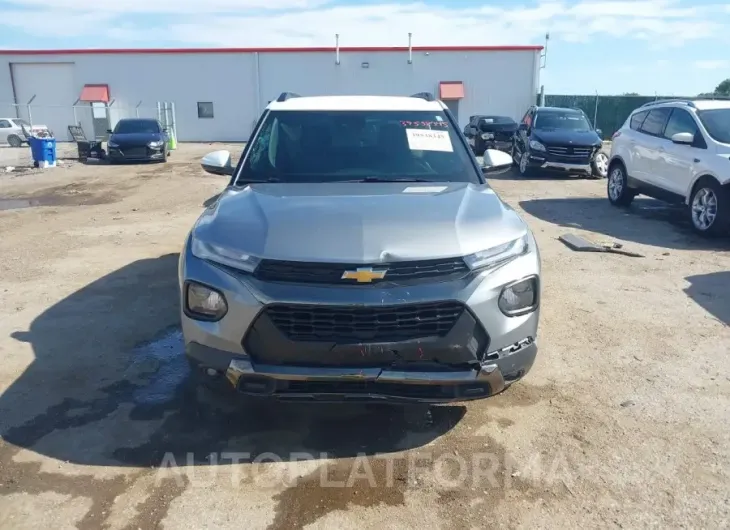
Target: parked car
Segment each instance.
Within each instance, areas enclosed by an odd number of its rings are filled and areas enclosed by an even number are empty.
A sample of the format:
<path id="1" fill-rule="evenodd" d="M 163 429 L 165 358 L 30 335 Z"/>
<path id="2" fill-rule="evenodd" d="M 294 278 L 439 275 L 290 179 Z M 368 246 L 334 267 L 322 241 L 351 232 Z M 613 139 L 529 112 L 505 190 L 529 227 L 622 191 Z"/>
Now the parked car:
<path id="1" fill-rule="evenodd" d="M 465 128 L 464 133 L 472 149 L 477 156 L 482 156 L 486 149 L 495 149 L 507 151 L 511 150 L 513 142 L 513 137 L 519 125 L 511 118 L 506 116 L 488 115 L 479 115 L 477 116 L 472 116 L 469 123 Z"/>
<path id="2" fill-rule="evenodd" d="M 24 144 L 28 143 L 27 134 L 36 134 L 39 136 L 52 136 L 52 132 L 44 125 L 35 125 L 31 126 L 28 122 L 22 119 L 14 118 L 0 118 L 0 143 L 7 143 L 12 147 L 20 147 Z"/>
<path id="3" fill-rule="evenodd" d="M 528 373 L 536 356 L 540 293 L 540 259 L 536 241 L 527 224 L 489 187 L 482 172 L 511 168 L 510 154 L 494 150 L 486 151 L 487 169 L 480 167 L 450 111 L 429 93 L 410 97 L 353 96 L 305 97 L 283 94 L 266 108 L 235 167 L 227 150 L 208 154 L 201 162 L 206 172 L 231 176 L 227 188 L 194 224 L 180 255 L 179 276 L 185 349 L 194 379 L 208 387 L 282 399 L 340 401 L 442 402 L 484 398 L 498 393 Z"/>
<path id="4" fill-rule="evenodd" d="M 532 106 L 523 118 L 514 137 L 512 155 L 522 177 L 540 171 L 574 173 L 603 178 L 607 177 L 608 167 L 608 156 L 602 151 L 602 130 L 593 128 L 584 112 L 578 109 Z"/>
<path id="5" fill-rule="evenodd" d="M 639 193 L 671 203 L 687 205 L 689 218 L 695 231 L 703 235 L 712 236 L 729 233 L 730 227 L 730 100 L 696 100 L 653 101 L 633 111 L 621 128 L 613 135 L 607 189 L 609 201 L 616 206 L 628 206 Z"/>
<path id="6" fill-rule="evenodd" d="M 113 130 L 108 131 L 110 135 L 107 144 L 107 157 L 111 163 L 129 161 L 155 161 L 166 162 L 169 152 L 169 139 L 167 130 L 155 119 L 131 118 L 119 120 Z"/>

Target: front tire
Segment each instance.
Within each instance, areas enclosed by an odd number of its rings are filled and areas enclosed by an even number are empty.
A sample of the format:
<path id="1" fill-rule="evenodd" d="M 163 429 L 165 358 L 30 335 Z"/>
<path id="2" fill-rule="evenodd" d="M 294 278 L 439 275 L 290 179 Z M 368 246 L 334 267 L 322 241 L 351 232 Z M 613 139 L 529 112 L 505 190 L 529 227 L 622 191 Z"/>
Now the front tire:
<path id="1" fill-rule="evenodd" d="M 22 141 L 20 137 L 16 135 L 12 134 L 14 135 L 9 135 L 7 139 L 8 143 L 11 147 L 17 148 L 22 146 Z"/>
<path id="2" fill-rule="evenodd" d="M 628 177 L 624 166 L 620 163 L 616 163 L 610 167 L 608 174 L 607 187 L 607 193 L 610 203 L 616 206 L 626 207 L 630 205 L 637 193 L 628 187 Z"/>
<path id="3" fill-rule="evenodd" d="M 607 178 L 608 174 L 609 163 L 608 156 L 604 152 L 600 151 L 594 156 L 592 163 L 591 161 L 592 177 L 602 179 Z"/>
<path id="4" fill-rule="evenodd" d="M 712 177 L 702 177 L 695 186 L 689 201 L 689 214 L 693 229 L 697 233 L 706 237 L 715 237 L 725 234 L 730 228 L 730 193 L 724 188 Z"/>
<path id="5" fill-rule="evenodd" d="M 518 171 L 522 177 L 529 177 L 533 173 L 532 169 L 529 165 L 529 154 L 526 150 L 520 154 L 518 165 Z"/>

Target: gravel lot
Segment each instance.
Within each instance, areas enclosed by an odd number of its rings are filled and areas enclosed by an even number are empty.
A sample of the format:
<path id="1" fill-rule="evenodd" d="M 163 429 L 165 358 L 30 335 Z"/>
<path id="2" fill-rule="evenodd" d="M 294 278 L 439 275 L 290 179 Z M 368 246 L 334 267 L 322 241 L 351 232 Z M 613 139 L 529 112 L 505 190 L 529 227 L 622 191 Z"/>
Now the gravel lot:
<path id="1" fill-rule="evenodd" d="M 693 237 L 680 210 L 640 198 L 628 212 L 611 208 L 605 197 L 605 181 L 498 176 L 492 186 L 530 222 L 540 245 L 545 269 L 539 359 L 528 377 L 495 398 L 466 405 L 404 408 L 252 405 L 206 401 L 188 391 L 178 332 L 177 253 L 205 201 L 223 189 L 225 179 L 204 174 L 196 160 L 223 145 L 182 145 L 166 165 L 105 166 L 67 161 L 57 169 L 1 173 L 7 165 L 23 165 L 16 150 L 0 149 L 0 528 L 220 528 L 275 529 L 318 528 L 523 528 L 659 527 L 728 528 L 730 518 L 730 239 L 708 242 Z M 571 231 L 599 242 L 620 242 L 645 258 L 571 252 L 556 238 Z"/>

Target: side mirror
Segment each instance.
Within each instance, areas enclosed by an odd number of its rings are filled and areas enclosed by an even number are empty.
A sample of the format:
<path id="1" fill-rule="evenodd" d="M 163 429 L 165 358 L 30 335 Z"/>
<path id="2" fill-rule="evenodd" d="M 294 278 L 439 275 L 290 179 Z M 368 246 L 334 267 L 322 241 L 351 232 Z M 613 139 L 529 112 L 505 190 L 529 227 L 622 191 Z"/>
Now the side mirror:
<path id="1" fill-rule="evenodd" d="M 107 134 L 113 134 L 113 130 L 109 129 L 106 130 Z"/>
<path id="2" fill-rule="evenodd" d="M 510 169 L 513 163 L 513 160 L 511 155 L 503 151 L 491 149 L 487 149 L 484 153 L 482 171 L 485 174 L 491 174 L 504 172 Z"/>
<path id="3" fill-rule="evenodd" d="M 219 151 L 212 152 L 202 157 L 201 164 L 202 168 L 207 172 L 211 174 L 218 175 L 230 176 L 234 173 L 234 168 L 231 163 L 231 156 L 229 151 L 225 150 L 221 150 Z"/>
<path id="4" fill-rule="evenodd" d="M 671 138 L 672 142 L 679 144 L 692 144 L 694 141 L 694 134 L 687 132 L 682 132 L 674 134 Z"/>
<path id="5" fill-rule="evenodd" d="M 600 137 L 599 138 L 603 139 L 603 133 L 602 129 L 595 129 L 596 134 Z"/>

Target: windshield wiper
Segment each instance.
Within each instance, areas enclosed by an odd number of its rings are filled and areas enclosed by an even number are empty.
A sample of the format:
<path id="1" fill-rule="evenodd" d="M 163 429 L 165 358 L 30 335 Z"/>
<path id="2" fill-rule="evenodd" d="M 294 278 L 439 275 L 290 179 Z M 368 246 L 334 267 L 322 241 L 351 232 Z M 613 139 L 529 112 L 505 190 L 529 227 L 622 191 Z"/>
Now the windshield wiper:
<path id="1" fill-rule="evenodd" d="M 277 183 L 282 181 L 278 178 L 274 177 L 270 177 L 266 179 L 239 179 L 236 181 L 236 185 L 250 184 L 263 183 Z"/>
<path id="2" fill-rule="evenodd" d="M 393 182 L 435 182 L 429 179 L 415 178 L 392 178 L 386 177 L 368 176 L 362 178 L 349 180 L 339 181 L 337 182 L 352 182 L 356 183 L 375 182 L 382 182 L 386 183 Z"/>

